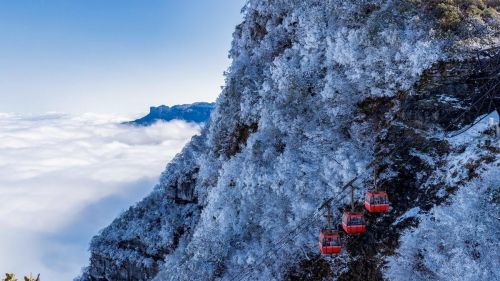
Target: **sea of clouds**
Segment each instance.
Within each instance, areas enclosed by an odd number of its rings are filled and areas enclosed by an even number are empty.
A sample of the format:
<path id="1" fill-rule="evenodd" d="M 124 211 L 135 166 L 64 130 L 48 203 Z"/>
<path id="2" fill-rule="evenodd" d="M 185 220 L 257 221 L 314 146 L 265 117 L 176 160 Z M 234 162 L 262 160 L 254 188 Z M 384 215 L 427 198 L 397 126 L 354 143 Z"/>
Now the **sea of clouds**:
<path id="1" fill-rule="evenodd" d="M 72 279 L 88 261 L 88 245 L 92 236 L 109 223 L 122 211 L 151 191 L 164 167 L 201 128 L 197 125 L 180 121 L 160 122 L 148 127 L 134 127 L 120 124 L 125 118 L 105 115 L 87 114 L 77 116 L 54 113 L 39 115 L 0 114 L 0 272 L 15 272 L 18 276 L 31 273 L 41 273 L 42 280 L 59 281 Z"/>

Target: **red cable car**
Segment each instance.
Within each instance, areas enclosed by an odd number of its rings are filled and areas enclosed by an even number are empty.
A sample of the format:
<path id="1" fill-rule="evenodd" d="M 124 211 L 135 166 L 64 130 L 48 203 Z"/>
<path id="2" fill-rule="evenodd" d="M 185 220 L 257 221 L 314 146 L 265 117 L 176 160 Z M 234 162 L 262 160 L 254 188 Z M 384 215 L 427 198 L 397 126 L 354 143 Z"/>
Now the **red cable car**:
<path id="1" fill-rule="evenodd" d="M 321 253 L 324 254 L 337 254 L 341 252 L 341 247 L 339 233 L 330 229 L 322 229 L 320 233 L 319 240 L 319 248 Z"/>
<path id="2" fill-rule="evenodd" d="M 366 227 L 364 217 L 362 213 L 354 212 L 344 212 L 342 218 L 342 227 L 346 233 L 351 234 L 363 233 L 366 231 Z"/>
<path id="3" fill-rule="evenodd" d="M 365 204 L 364 202 L 365 207 L 368 211 L 373 213 L 378 212 L 388 212 L 389 208 L 389 202 L 387 194 L 385 191 L 369 191 L 366 193 L 365 200 Z"/>
<path id="4" fill-rule="evenodd" d="M 325 216 L 327 219 L 328 224 L 327 228 L 321 229 L 319 239 L 319 243 L 318 241 L 320 252 L 323 254 L 337 254 L 341 252 L 341 244 L 339 235 L 337 231 L 333 227 L 333 216 L 331 207 L 328 203 L 325 207 L 326 208 L 326 212 Z"/>

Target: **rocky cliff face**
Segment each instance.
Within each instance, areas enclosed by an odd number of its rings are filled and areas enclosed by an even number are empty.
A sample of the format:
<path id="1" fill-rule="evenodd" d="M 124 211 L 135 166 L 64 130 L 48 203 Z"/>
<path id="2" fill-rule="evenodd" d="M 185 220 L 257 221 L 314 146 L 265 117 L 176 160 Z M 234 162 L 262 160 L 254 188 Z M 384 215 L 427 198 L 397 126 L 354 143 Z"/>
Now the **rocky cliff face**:
<path id="1" fill-rule="evenodd" d="M 472 199 L 478 205 L 482 198 L 494 197 L 485 201 L 477 215 L 499 208 L 495 192 L 498 188 L 498 142 L 477 127 L 465 137 L 451 138 L 446 132 L 461 129 L 482 114 L 492 112 L 495 103 L 475 103 L 489 91 L 498 98 L 498 64 L 495 51 L 478 59 L 473 49 L 498 44 L 498 21 L 476 21 L 473 30 L 467 35 L 435 31 L 438 20 L 411 1 L 301 1 L 249 1 L 244 10 L 246 20 L 236 28 L 230 54 L 234 61 L 227 73 L 226 84 L 207 127 L 168 166 L 151 195 L 124 213 L 92 240 L 90 265 L 79 280 L 321 280 L 334 277 L 340 280 L 404 280 L 413 269 L 420 273 L 412 275 L 413 280 L 442 279 L 459 266 L 443 263 L 444 256 L 468 259 L 483 276 L 494 279 L 499 276 L 498 267 L 486 265 L 486 258 L 499 257 L 490 251 L 498 242 L 457 232 L 453 243 L 440 245 L 439 232 L 418 248 L 414 241 L 425 241 L 425 230 L 431 229 L 437 214 L 450 214 L 450 220 L 434 223 L 444 229 L 456 219 L 452 210 L 467 205 L 457 201 L 475 186 L 482 186 Z M 387 190 L 393 203 L 391 211 L 388 215 L 368 215 L 368 232 L 363 235 L 343 238 L 346 247 L 342 255 L 333 258 L 320 256 L 316 247 L 318 231 L 324 223 L 320 216 L 311 216 L 326 198 L 336 195 L 336 218 L 348 203 L 347 194 L 341 193 L 342 185 L 359 174 L 356 196 L 360 201 L 365 190 L 372 187 L 373 172 L 379 174 L 381 187 Z M 456 256 L 461 243 L 474 244 L 478 251 Z M 487 235 L 498 235 L 499 222 L 491 219 Z M 433 247 L 442 248 L 438 254 L 432 252 Z M 480 220 L 477 227 L 486 227 Z"/>

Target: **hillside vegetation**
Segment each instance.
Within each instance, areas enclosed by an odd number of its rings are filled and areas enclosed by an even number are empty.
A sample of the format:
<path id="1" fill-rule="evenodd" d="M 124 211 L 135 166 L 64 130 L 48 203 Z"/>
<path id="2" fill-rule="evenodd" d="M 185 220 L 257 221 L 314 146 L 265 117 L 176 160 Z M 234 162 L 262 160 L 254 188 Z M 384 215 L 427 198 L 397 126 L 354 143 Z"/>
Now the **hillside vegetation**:
<path id="1" fill-rule="evenodd" d="M 490 91 L 498 95 L 496 54 L 480 55 L 475 51 L 500 44 L 495 1 L 472 1 L 350 0 L 250 0 L 243 9 L 244 21 L 236 27 L 230 52 L 232 63 L 226 73 L 226 82 L 207 125 L 167 167 L 150 195 L 126 211 L 92 240 L 90 264 L 78 280 L 409 280 L 500 280 L 498 239 L 486 239 L 498 233 L 500 221 L 476 219 L 499 208 L 491 198 L 499 177 L 498 144 L 493 136 L 476 126 L 469 134 L 451 138 L 451 133 L 494 111 L 494 101 L 475 106 Z M 379 187 L 390 193 L 391 209 L 386 215 L 367 214 L 368 226 L 366 234 L 355 236 L 343 235 L 344 250 L 339 256 L 329 257 L 318 254 L 318 235 L 325 222 L 317 208 L 328 198 L 335 197 L 333 215 L 339 223 L 342 211 L 350 205 L 349 196 L 342 187 L 354 178 L 356 205 L 361 211 L 364 192 L 374 187 L 374 173 L 379 177 Z M 485 230 L 482 235 L 467 235 L 472 226 Z M 461 260 L 473 264 L 464 269 Z M 437 227 L 444 232 L 432 232 Z"/>

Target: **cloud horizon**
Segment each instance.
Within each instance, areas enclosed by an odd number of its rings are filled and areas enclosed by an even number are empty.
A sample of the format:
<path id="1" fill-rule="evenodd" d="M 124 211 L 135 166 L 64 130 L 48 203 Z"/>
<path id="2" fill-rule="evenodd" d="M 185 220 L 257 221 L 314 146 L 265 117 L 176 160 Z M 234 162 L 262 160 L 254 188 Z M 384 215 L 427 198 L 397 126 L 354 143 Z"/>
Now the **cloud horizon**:
<path id="1" fill-rule="evenodd" d="M 120 116 L 94 114 L 72 115 L 57 113 L 30 115 L 0 113 L 0 196 L 3 202 L 0 206 L 0 245 L 0 272 L 15 272 L 18 276 L 31 273 L 41 273 L 42 280 L 70 280 L 78 275 L 81 267 L 85 266 L 89 255 L 87 250 L 91 237 L 127 207 L 141 199 L 152 190 L 165 166 L 200 129 L 200 125 L 176 120 L 169 122 L 159 122 L 149 127 L 135 127 L 120 124 L 126 119 Z"/>

